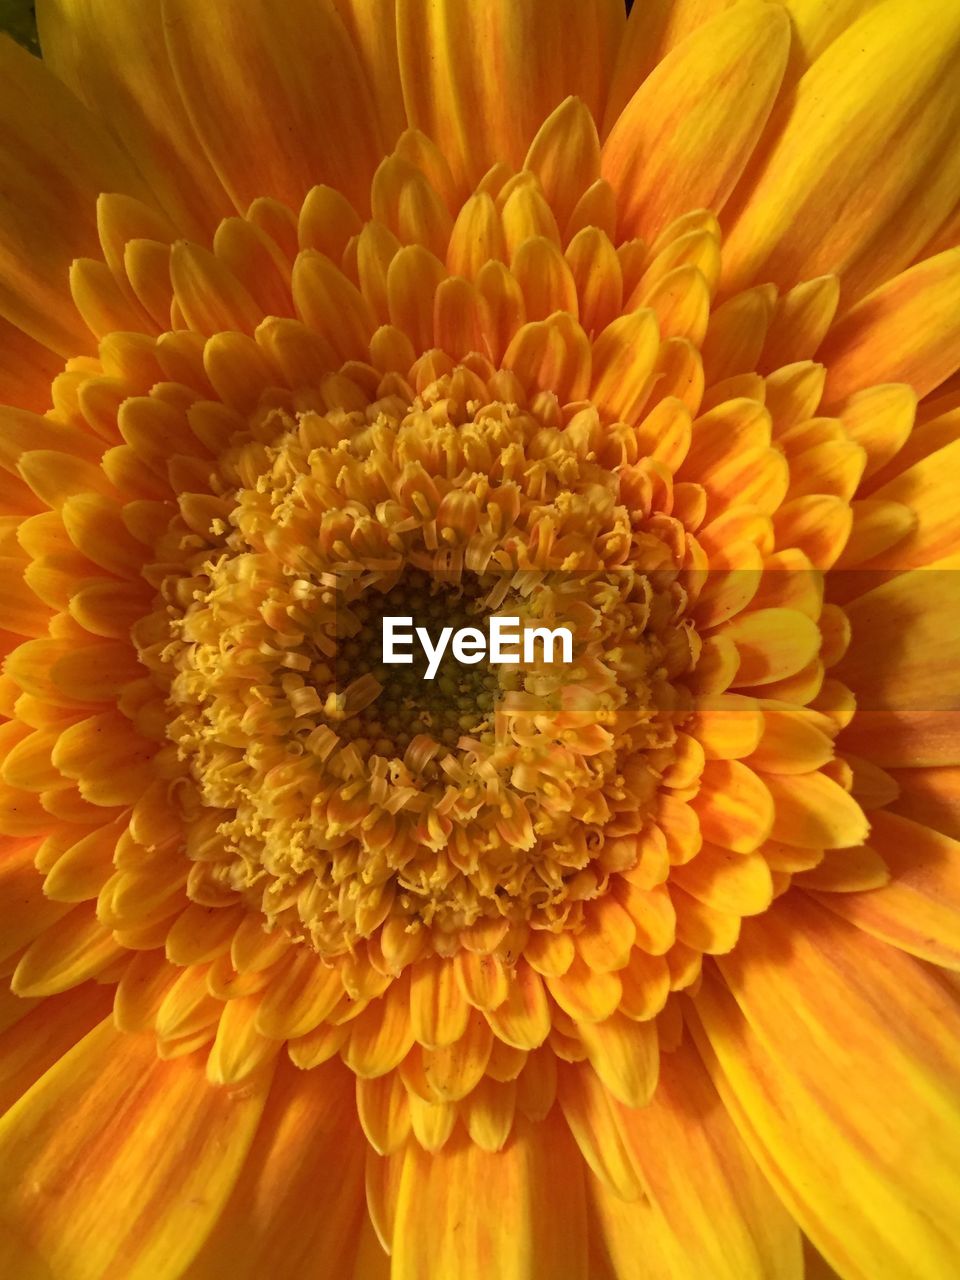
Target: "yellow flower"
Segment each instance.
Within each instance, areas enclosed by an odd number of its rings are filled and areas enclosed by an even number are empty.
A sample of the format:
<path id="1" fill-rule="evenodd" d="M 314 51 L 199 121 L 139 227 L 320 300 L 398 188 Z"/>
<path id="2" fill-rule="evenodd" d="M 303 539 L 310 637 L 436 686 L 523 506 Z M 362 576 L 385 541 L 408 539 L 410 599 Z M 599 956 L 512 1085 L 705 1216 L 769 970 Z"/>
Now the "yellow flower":
<path id="1" fill-rule="evenodd" d="M 960 1273 L 960 844 L 959 591 L 960 381 L 960 8 L 942 0 L 647 0 L 627 17 L 612 0 L 152 0 L 40 0 L 44 66 L 8 42 L 0 47 L 0 449 L 4 669 L 0 682 L 0 948 L 9 980 L 0 1007 L 0 1272 L 17 1280 L 379 1280 L 802 1280 L 941 1280 Z M 381 620 L 401 614 L 429 628 L 484 625 L 493 614 L 571 631 L 573 662 L 442 663 L 436 677 L 380 662 Z"/>

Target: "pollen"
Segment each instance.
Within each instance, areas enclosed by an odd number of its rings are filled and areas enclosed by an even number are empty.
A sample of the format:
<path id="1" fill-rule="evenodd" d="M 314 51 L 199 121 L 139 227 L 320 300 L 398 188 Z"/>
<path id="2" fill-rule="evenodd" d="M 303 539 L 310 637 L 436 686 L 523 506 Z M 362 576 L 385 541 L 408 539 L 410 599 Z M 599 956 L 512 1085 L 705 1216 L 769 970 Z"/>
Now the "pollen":
<path id="1" fill-rule="evenodd" d="M 611 871 L 624 869 L 623 836 L 642 833 L 659 786 L 674 759 L 677 727 L 691 707 L 680 680 L 694 668 L 698 649 L 681 568 L 670 548 L 680 526 L 658 530 L 629 499 L 651 461 L 614 471 L 605 462 L 600 416 L 589 406 L 562 422 L 555 405 L 520 410 L 510 377 L 458 367 L 416 392 L 408 386 L 355 409 L 360 389 L 340 390 L 345 403 L 322 412 L 269 413 L 220 459 L 216 487 L 223 512 L 202 535 L 175 521 L 159 553 L 160 608 L 143 631 L 170 634 L 167 643 L 143 655 L 169 682 L 169 736 L 198 800 L 204 858 L 223 884 L 253 900 L 268 922 L 329 956 L 343 956 L 394 919 L 408 932 L 434 931 L 448 951 L 460 931 L 488 921 L 552 930 L 582 927 L 583 904 L 607 891 Z M 562 670 L 541 660 L 464 668 L 448 656 L 429 685 L 421 665 L 385 669 L 379 649 L 383 616 L 401 612 L 433 625 L 478 625 L 496 612 L 518 616 L 522 625 L 563 624 L 574 636 L 575 662 Z"/>

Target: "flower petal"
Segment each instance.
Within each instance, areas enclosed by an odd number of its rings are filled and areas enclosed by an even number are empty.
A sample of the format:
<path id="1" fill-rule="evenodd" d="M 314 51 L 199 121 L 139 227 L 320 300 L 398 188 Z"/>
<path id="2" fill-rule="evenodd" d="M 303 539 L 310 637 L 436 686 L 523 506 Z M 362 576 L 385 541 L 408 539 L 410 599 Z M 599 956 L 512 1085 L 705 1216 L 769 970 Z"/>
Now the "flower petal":
<path id="1" fill-rule="evenodd" d="M 431 1280 L 448 1275 L 470 1280 L 563 1280 L 572 1275 L 585 1274 L 587 1241 L 582 1166 L 562 1123 L 532 1124 L 521 1117 L 517 1119 L 511 1137 L 499 1152 L 489 1153 L 459 1134 L 439 1153 L 430 1157 L 413 1142 L 407 1149 L 400 1182 L 393 1239 L 393 1280 Z"/>
<path id="2" fill-rule="evenodd" d="M 955 88 L 956 60 L 960 42 L 960 12 L 954 7 L 927 0 L 919 13 L 913 0 L 890 0 L 868 11 L 832 44 L 801 79 L 775 141 L 758 174 L 753 177 L 724 246 L 723 290 L 733 292 L 761 278 L 787 287 L 829 271 L 849 275 L 857 297 L 908 265 L 954 205 L 960 176 L 953 139 L 960 110 Z"/>
<path id="3" fill-rule="evenodd" d="M 151 199 L 132 165 L 101 124 L 61 85 L 44 65 L 4 36 L 0 41 L 0 169 L 4 174 L 4 198 L 0 211 L 0 314 L 38 342 L 65 356 L 93 351 L 95 341 L 70 300 L 67 271 L 73 258 L 99 254 L 95 201 L 102 191 L 120 191 Z"/>
<path id="4" fill-rule="evenodd" d="M 397 20 L 403 90 L 409 122 L 434 140 L 448 160 L 463 194 L 496 162 L 505 162 L 520 170 L 528 148 L 544 119 L 568 96 L 577 96 L 599 118 L 625 10 L 614 0 L 585 5 L 576 0 L 398 0 Z M 477 49 L 486 51 L 487 57 L 477 57 Z"/>
<path id="5" fill-rule="evenodd" d="M 138 5 L 135 0 L 39 0 L 37 18 L 45 64 L 106 124 L 113 128 L 180 231 L 185 234 L 212 233 L 220 218 L 233 212 L 232 205 L 202 151 L 188 119 L 166 53 L 160 4 Z"/>
<path id="6" fill-rule="evenodd" d="M 197 1252 L 230 1194 L 257 1127 L 269 1084 L 269 1075 L 254 1078 L 239 1092 L 208 1087 L 201 1062 L 194 1058 L 163 1063 L 157 1056 L 153 1037 L 119 1034 L 108 1019 L 70 1050 L 0 1121 L 0 1196 L 26 1242 L 60 1280 L 97 1280 L 112 1272 L 131 1280 L 153 1280 L 159 1274 L 180 1272 Z"/>
<path id="7" fill-rule="evenodd" d="M 840 1273 L 905 1280 L 920 1275 L 949 1275 L 957 1270 L 955 1174 L 960 1121 L 952 1101 L 960 1084 L 955 1048 L 960 1022 L 957 1003 L 932 969 L 838 921 L 812 901 L 792 895 L 764 917 L 746 923 L 738 950 L 719 961 L 729 992 L 715 976 L 706 977 L 696 1003 L 698 1044 L 742 1137 L 805 1232 Z M 790 947 L 783 946 L 784 929 L 789 932 Z"/>
<path id="8" fill-rule="evenodd" d="M 51 1067 L 81 1039 L 109 1014 L 113 995 L 108 987 L 91 982 L 62 995 L 37 1002 L 13 997 L 23 1007 L 21 1016 L 0 1034 L 0 1113 L 15 1102 Z"/>
<path id="9" fill-rule="evenodd" d="M 903 817 L 882 810 L 873 815 L 870 843 L 880 854 L 893 878 L 883 888 L 857 893 L 816 895 L 823 905 L 870 934 L 921 958 L 954 970 L 960 969 L 960 842 Z"/>
<path id="10" fill-rule="evenodd" d="M 886 713 L 907 718 L 935 713 L 943 719 L 943 728 L 955 734 L 954 721 L 960 720 L 960 671 L 957 661 L 960 626 L 960 597 L 956 590 L 954 569 L 930 569 L 905 572 L 855 599 L 845 607 L 853 631 L 850 647 L 833 674 L 856 691 L 859 709 L 851 733 L 842 740 L 852 750 L 879 764 L 916 763 L 954 763 L 939 757 L 938 742 L 931 740 L 926 750 L 932 754 L 902 761 L 888 757 L 889 744 L 879 741 L 870 746 L 870 737 Z"/>
<path id="11" fill-rule="evenodd" d="M 829 368 L 823 404 L 828 408 L 846 397 L 870 385 L 894 382 L 908 382 L 920 398 L 936 388 L 960 366 L 960 248 L 953 248 L 909 268 L 864 298 L 834 327 L 819 354 Z"/>
<path id="12" fill-rule="evenodd" d="M 271 1273 L 281 1276 L 305 1274 L 319 1256 L 332 1275 L 343 1275 L 356 1245 L 356 1237 L 365 1214 L 363 1194 L 364 1141 L 354 1115 L 352 1077 L 336 1064 L 308 1072 L 280 1062 L 257 1131 L 238 1180 L 209 1238 L 186 1274 L 185 1280 L 254 1280 Z M 335 1163 L 336 1177 L 329 1172 Z"/>
<path id="13" fill-rule="evenodd" d="M 621 237 L 652 238 L 676 217 L 698 207 L 721 209 L 749 160 L 775 100 L 785 68 L 791 38 L 786 13 L 779 5 L 747 0 L 703 26 L 674 49 L 641 85 L 612 129 L 603 148 L 601 171 L 619 197 L 619 228 Z"/>
<path id="14" fill-rule="evenodd" d="M 296 209 L 312 186 L 323 182 L 338 189 L 360 209 L 367 207 L 371 177 L 385 150 L 372 93 L 354 47 L 332 0 L 289 0 L 279 9 L 268 0 L 253 0 L 243 6 L 197 5 L 190 0 L 164 0 L 163 11 L 168 48 L 178 85 L 192 123 L 217 174 L 239 211 L 245 212 L 255 197 L 271 196 Z"/>
<path id="15" fill-rule="evenodd" d="M 619 1123 L 642 1176 L 652 1205 L 662 1218 L 662 1232 L 656 1232 L 669 1259 L 669 1275 L 693 1279 L 706 1271 L 713 1280 L 799 1280 L 803 1273 L 799 1231 L 745 1148 L 689 1038 L 675 1051 L 663 1055 L 660 1083 L 652 1101 L 640 1109 L 618 1108 Z M 644 1238 L 638 1218 L 634 1247 L 640 1255 L 644 1250 Z"/>

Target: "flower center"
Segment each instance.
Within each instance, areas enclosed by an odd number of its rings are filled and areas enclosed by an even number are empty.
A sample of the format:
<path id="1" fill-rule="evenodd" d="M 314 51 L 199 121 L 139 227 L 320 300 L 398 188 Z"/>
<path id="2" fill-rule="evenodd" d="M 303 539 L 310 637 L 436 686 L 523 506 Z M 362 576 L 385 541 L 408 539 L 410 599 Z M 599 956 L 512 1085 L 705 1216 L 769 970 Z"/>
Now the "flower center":
<path id="1" fill-rule="evenodd" d="M 458 584 L 449 584 L 420 570 L 402 572 L 399 582 L 383 592 L 379 584 L 362 593 L 348 608 L 337 647 L 335 670 L 337 686 L 350 682 L 350 677 L 371 677 L 366 683 L 370 701 L 338 726 L 341 737 L 354 742 L 359 750 L 392 758 L 403 755 L 413 738 L 422 733 L 446 748 L 455 748 L 464 734 L 491 742 L 494 708 L 500 686 L 498 675 L 481 653 L 478 665 L 460 663 L 447 639 L 440 648 L 444 630 L 482 629 L 490 615 L 484 604 L 497 579 L 465 573 Z M 425 645 L 408 643 L 403 648 L 403 662 L 384 662 L 384 635 L 393 618 L 409 619 L 427 633 L 437 657 L 432 665 Z"/>
<path id="2" fill-rule="evenodd" d="M 636 864 L 658 789 L 675 756 L 676 727 L 691 706 L 681 678 L 694 667 L 699 643 L 688 619 L 679 523 L 649 508 L 649 460 L 612 469 L 597 456 L 604 437 L 595 410 L 535 413 L 460 369 L 403 398 L 383 395 L 365 406 L 302 412 L 266 411 L 220 463 L 216 515 L 205 538 L 175 522 L 166 541 L 161 591 L 170 639 L 160 654 L 173 713 L 168 731 L 194 788 L 193 848 L 216 867 L 224 885 L 253 899 L 268 919 L 327 955 L 343 954 L 384 927 L 431 931 L 434 947 L 455 947 L 463 929 L 521 924 L 551 930 L 580 927 L 582 904 L 605 893 L 611 873 Z M 564 628 L 572 638 L 572 662 L 552 663 L 545 645 L 519 646 L 513 662 L 462 664 L 449 646 L 429 680 L 421 653 L 408 666 L 383 664 L 383 619 L 406 616 L 434 638 L 445 628 L 485 628 L 493 615 L 517 617 L 519 631 Z"/>

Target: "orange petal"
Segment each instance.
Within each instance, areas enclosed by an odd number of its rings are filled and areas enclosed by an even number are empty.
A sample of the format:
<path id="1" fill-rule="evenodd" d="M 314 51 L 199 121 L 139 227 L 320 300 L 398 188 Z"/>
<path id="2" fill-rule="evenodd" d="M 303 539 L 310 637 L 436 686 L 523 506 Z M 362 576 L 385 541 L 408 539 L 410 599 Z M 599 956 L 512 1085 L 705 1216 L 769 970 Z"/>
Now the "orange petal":
<path id="1" fill-rule="evenodd" d="M 40 996 L 56 994 L 76 986 L 106 969 L 122 952 L 109 929 L 103 927 L 98 921 L 92 904 L 85 903 L 78 906 L 63 919 L 50 927 L 30 945 L 19 962 L 12 978 L 11 987 L 21 996 Z"/>
<path id="2" fill-rule="evenodd" d="M 0 1192 L 26 1246 L 22 1266 L 14 1264 L 14 1274 L 30 1274 L 28 1257 L 43 1259 L 52 1274 L 94 1278 L 114 1272 L 134 1280 L 151 1280 L 164 1270 L 184 1271 L 198 1251 L 223 1209 L 246 1157 L 264 1105 L 270 1075 L 256 1077 L 240 1092 L 208 1087 L 197 1059 L 160 1062 L 152 1037 L 119 1034 L 108 1019 L 71 1050 L 9 1111 L 0 1124 Z"/>
<path id="3" fill-rule="evenodd" d="M 714 1280 L 802 1280 L 801 1234 L 748 1152 L 724 1108 L 694 1047 L 688 1039 L 676 1051 L 663 1055 L 658 1091 L 647 1106 L 637 1109 L 619 1108 L 620 1124 L 662 1225 L 653 1237 L 662 1243 L 670 1276 L 687 1280 L 705 1272 Z M 638 1221 L 634 1247 L 643 1249 Z"/>
<path id="4" fill-rule="evenodd" d="M 753 852 L 769 836 L 775 816 L 774 805 L 770 792 L 756 773 L 736 760 L 709 761 L 704 770 L 701 790 L 691 806 L 698 815 L 704 837 L 712 843 L 739 853 Z"/>
<path id="5" fill-rule="evenodd" d="M 913 954 L 950 969 L 960 969 L 960 843 L 909 819 L 881 811 L 873 816 L 870 839 L 889 870 L 892 879 L 882 888 L 837 896 L 831 893 L 819 897 L 822 904 L 872 935 Z"/>
<path id="6" fill-rule="evenodd" d="M 39 1002 L 13 997 L 15 1004 L 20 1006 L 17 1019 L 0 1033 L 0 1113 L 4 1112 L 15 1102 L 49 1069 L 80 1040 L 110 1013 L 110 988 L 91 982 L 58 996 L 46 998 Z"/>
<path id="7" fill-rule="evenodd" d="M 827 407 L 866 387 L 881 383 L 909 383 L 920 398 L 936 388 L 960 366 L 960 248 L 951 249 L 909 268 L 864 298 L 834 327 L 820 355 L 829 368 L 824 402 Z"/>
<path id="8" fill-rule="evenodd" d="M 105 128 L 43 64 L 8 38 L 0 46 L 0 119 L 4 120 L 0 146 L 0 163 L 7 176 L 0 228 L 0 313 L 37 342 L 65 356 L 94 351 L 95 343 L 68 296 L 68 269 L 73 258 L 98 255 L 99 245 L 96 223 L 96 200 L 101 191 L 120 191 L 151 199 L 130 161 Z M 24 102 L 32 104 L 29 112 L 21 109 Z"/>
<path id="9" fill-rule="evenodd" d="M 916 12 L 908 0 L 870 6 L 816 61 L 798 84 L 770 150 L 724 245 L 724 278 L 727 289 L 738 289 L 758 278 L 786 287 L 829 270 L 849 279 L 855 297 L 907 266 L 956 201 L 957 173 L 948 140 L 955 131 L 958 106 L 952 85 L 960 32 L 956 11 L 933 2 L 925 6 L 922 23 L 911 25 Z"/>
<path id="10" fill-rule="evenodd" d="M 534 1049 L 543 1043 L 549 1033 L 551 1025 L 550 1009 L 540 976 L 522 960 L 518 964 L 512 979 L 507 997 L 496 1009 L 486 1011 L 485 1016 L 496 1036 L 518 1049 Z"/>
<path id="11" fill-rule="evenodd" d="M 534 1125 L 520 1117 L 507 1144 L 493 1155 L 461 1136 L 451 1141 L 440 1155 L 429 1157 L 413 1143 L 408 1147 L 400 1180 L 392 1245 L 392 1275 L 395 1280 L 433 1280 L 438 1276 L 457 1275 L 466 1280 L 484 1280 L 493 1274 L 502 1280 L 525 1280 L 535 1273 L 538 1280 L 563 1280 L 570 1275 L 585 1274 L 587 1238 L 583 1178 L 572 1142 L 561 1125 Z M 456 1230 L 422 1231 L 423 1222 L 460 1224 Z"/>
<path id="12" fill-rule="evenodd" d="M 234 210 L 205 155 L 197 144 L 167 57 L 150 52 L 164 47 L 164 33 L 160 11 L 117 0 L 41 0 L 36 9 L 44 61 L 103 121 L 123 121 L 123 143 L 177 227 L 185 234 L 212 233 L 219 218 Z M 110 41 L 101 37 L 106 23 L 112 33 Z"/>
<path id="13" fill-rule="evenodd" d="M 414 1037 L 424 1046 L 435 1048 L 452 1044 L 464 1034 L 467 1026 L 470 1010 L 457 981 L 456 972 L 452 961 L 437 957 L 417 962 L 411 969 L 410 986 L 410 1018 Z"/>
<path id="14" fill-rule="evenodd" d="M 238 209 L 244 212 L 255 197 L 272 196 L 295 210 L 313 185 L 324 182 L 344 193 L 359 209 L 366 206 L 370 180 L 384 149 L 373 96 L 354 47 L 331 0 L 292 0 L 279 13 L 265 0 L 256 0 L 241 13 L 170 0 L 164 13 L 169 52 L 177 82 L 192 123 L 215 170 Z M 341 143 L 346 136 L 352 141 L 347 149 Z"/>
<path id="15" fill-rule="evenodd" d="M 960 1027 L 956 1002 L 932 969 L 844 924 L 811 901 L 792 895 L 771 912 L 745 925 L 739 948 L 719 963 L 736 1003 L 718 981 L 706 977 L 695 1006 L 706 1034 L 697 1036 L 720 1091 L 744 1139 L 794 1216 L 827 1259 L 844 1274 L 885 1275 L 901 1280 L 921 1274 L 951 1274 L 957 1267 L 953 1174 L 957 1144 L 957 1112 L 951 1101 L 960 1083 L 953 1046 Z M 838 1185 L 858 1189 L 853 1207 L 835 1194 Z M 790 949 L 782 947 L 785 930 L 790 936 Z"/>
<path id="16" fill-rule="evenodd" d="M 587 1050 L 591 1064 L 602 1082 L 617 1099 L 629 1107 L 644 1107 L 652 1098 L 657 1082 L 660 1056 L 655 1023 L 651 1021 L 637 1022 L 615 1012 L 611 1017 L 597 1023 L 583 1023 L 578 1026 L 578 1033 Z"/>
<path id="17" fill-rule="evenodd" d="M 622 237 L 654 235 L 672 220 L 692 208 L 721 209 L 747 164 L 774 103 L 785 68 L 790 41 L 789 24 L 781 7 L 750 0 L 715 18 L 678 45 L 641 85 L 611 130 L 602 152 L 602 173 L 620 197 L 620 230 Z"/>
<path id="18" fill-rule="evenodd" d="M 320 1256 L 336 1275 L 343 1275 L 353 1255 L 361 1220 L 365 1215 L 363 1204 L 364 1143 L 353 1114 L 352 1080 L 338 1064 L 307 1073 L 281 1062 L 271 1087 L 261 1120 L 242 1171 L 214 1229 L 186 1275 L 191 1280 L 254 1280 L 270 1272 L 298 1274 Z M 304 1223 L 302 1209 L 307 1200 L 312 1205 L 308 1221 Z M 330 1161 L 336 1162 L 337 1177 L 329 1177 Z"/>
<path id="19" fill-rule="evenodd" d="M 821 771 L 806 774 L 786 775 L 767 774 L 764 779 L 775 804 L 775 817 L 771 835 L 774 840 L 804 848 L 844 848 L 861 844 L 867 837 L 869 825 L 859 805 L 844 789 Z"/>
<path id="20" fill-rule="evenodd" d="M 738 615 L 723 626 L 722 635 L 736 644 L 741 660 L 734 683 L 736 687 L 769 684 L 795 674 L 816 656 L 820 646 L 820 631 L 813 620 L 796 610 L 784 608 L 771 608 Z"/>
<path id="21" fill-rule="evenodd" d="M 623 1135 L 614 1102 L 606 1088 L 587 1064 L 560 1064 L 558 1071 L 558 1099 L 565 1118 L 585 1160 L 594 1174 L 616 1195 L 625 1200 L 638 1200 L 642 1188 L 635 1162 Z"/>
<path id="22" fill-rule="evenodd" d="M 547 7 L 542 0 L 492 0 L 484 5 L 465 4 L 458 0 L 433 0 L 426 6 L 418 0 L 400 0 L 397 25 L 404 98 L 409 121 L 433 140 L 448 159 L 459 187 L 472 188 L 495 162 L 505 162 L 519 171 L 529 146 L 545 117 L 571 94 L 582 99 L 594 117 L 598 118 L 625 12 L 614 0 L 588 6 L 569 0 Z M 497 74 L 474 53 L 479 49 L 497 50 Z M 503 93 L 504 84 L 518 86 L 516 92 Z M 544 39 L 548 31 L 557 38 Z"/>
<path id="23" fill-rule="evenodd" d="M 758 914 L 768 908 L 772 900 L 772 885 L 768 865 L 761 854 L 738 854 L 706 844 L 696 857 L 683 866 L 674 868 L 671 873 L 671 884 L 676 883 L 688 894 L 716 910 L 739 916 Z"/>

